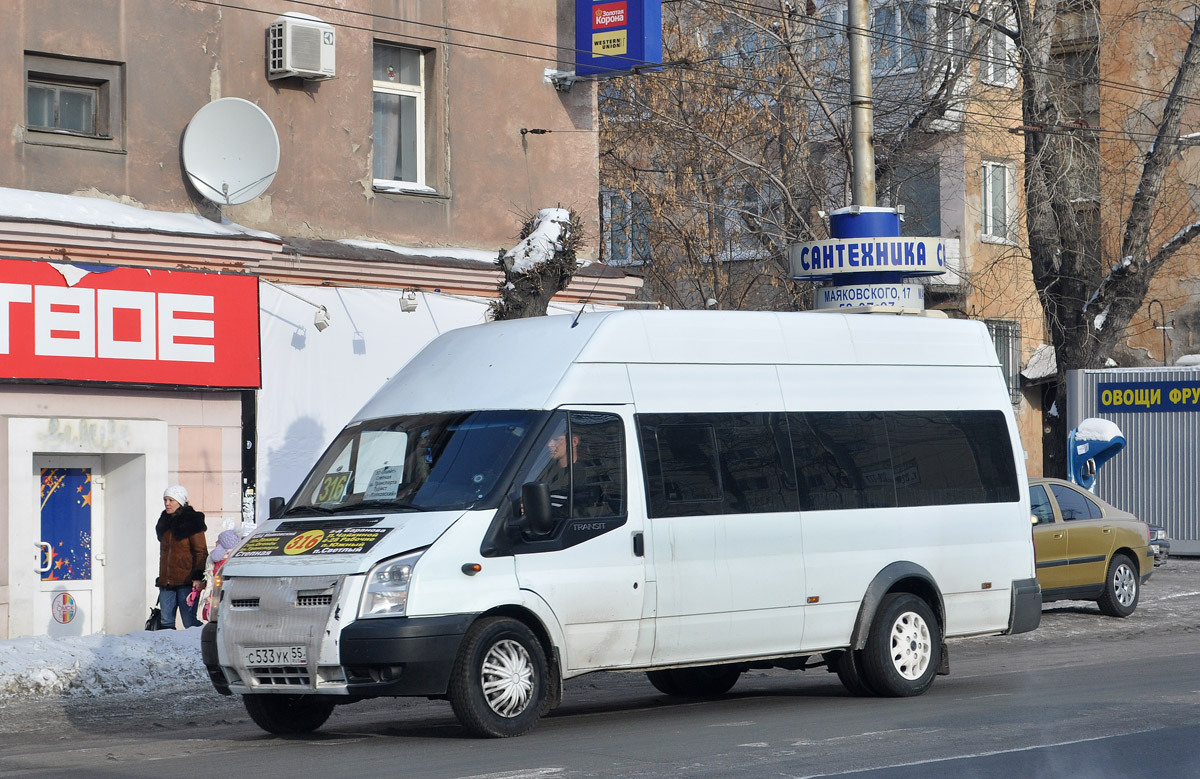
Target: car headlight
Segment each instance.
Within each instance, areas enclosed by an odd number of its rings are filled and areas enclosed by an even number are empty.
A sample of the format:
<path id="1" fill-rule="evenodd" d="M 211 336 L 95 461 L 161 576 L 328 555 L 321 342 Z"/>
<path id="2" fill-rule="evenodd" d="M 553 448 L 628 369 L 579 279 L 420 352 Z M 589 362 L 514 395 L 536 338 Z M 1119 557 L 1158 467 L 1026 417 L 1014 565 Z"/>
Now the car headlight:
<path id="1" fill-rule="evenodd" d="M 383 561 L 371 568 L 367 576 L 367 581 L 360 603 L 359 618 L 367 618 L 405 616 L 410 583 L 414 566 L 424 552 L 420 552 Z"/>
<path id="2" fill-rule="evenodd" d="M 222 578 L 218 573 L 214 577 L 214 585 L 210 595 L 210 603 L 208 621 L 217 623 L 219 607 L 221 602 L 222 592 Z"/>

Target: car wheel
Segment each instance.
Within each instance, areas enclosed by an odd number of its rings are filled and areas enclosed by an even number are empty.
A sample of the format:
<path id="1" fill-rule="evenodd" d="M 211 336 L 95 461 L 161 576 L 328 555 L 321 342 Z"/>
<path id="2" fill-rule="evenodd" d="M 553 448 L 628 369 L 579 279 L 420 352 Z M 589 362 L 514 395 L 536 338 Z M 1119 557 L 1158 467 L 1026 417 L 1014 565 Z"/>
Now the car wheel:
<path id="1" fill-rule="evenodd" d="M 693 697 L 716 697 L 724 694 L 732 688 L 740 677 L 741 672 L 736 666 L 722 665 L 715 665 L 671 670 L 683 695 Z"/>
<path id="2" fill-rule="evenodd" d="M 245 694 L 242 699 L 244 706 L 252 720 L 261 728 L 270 733 L 283 735 L 309 733 L 320 727 L 330 716 L 335 704 L 326 697 L 309 695 Z"/>
<path id="3" fill-rule="evenodd" d="M 853 695 L 860 697 L 868 697 L 876 695 L 875 691 L 869 686 L 863 676 L 860 654 L 858 650 L 848 649 L 840 653 L 835 663 L 835 668 L 839 679 L 845 688 Z"/>
<path id="4" fill-rule="evenodd" d="M 1138 571 L 1132 560 L 1123 553 L 1113 556 L 1108 569 L 1104 593 L 1098 601 L 1099 609 L 1106 615 L 1116 617 L 1126 617 L 1134 613 L 1140 594 L 1140 585 Z"/>
<path id="5" fill-rule="evenodd" d="M 677 696 L 682 694 L 682 693 L 670 669 L 666 670 L 662 670 L 648 671 L 646 675 L 651 684 L 661 693 L 672 696 Z"/>
<path id="6" fill-rule="evenodd" d="M 862 676 L 868 687 L 878 695 L 888 697 L 904 697 L 918 695 L 926 691 L 932 683 L 940 663 L 941 647 L 940 627 L 929 605 L 919 597 L 906 593 L 893 593 L 883 598 L 872 622 L 865 646 L 860 655 Z"/>
<path id="7" fill-rule="evenodd" d="M 707 666 L 651 671 L 646 674 L 653 685 L 661 692 L 668 695 L 703 698 L 721 696 L 732 688 L 740 677 L 741 672 L 736 666 L 726 665 Z"/>
<path id="8" fill-rule="evenodd" d="M 548 689 L 548 666 L 542 645 L 526 625 L 512 618 L 494 617 L 480 620 L 467 632 L 452 669 L 448 692 L 453 711 L 463 726 L 475 735 L 495 738 L 521 735 L 535 726 L 545 705 Z"/>

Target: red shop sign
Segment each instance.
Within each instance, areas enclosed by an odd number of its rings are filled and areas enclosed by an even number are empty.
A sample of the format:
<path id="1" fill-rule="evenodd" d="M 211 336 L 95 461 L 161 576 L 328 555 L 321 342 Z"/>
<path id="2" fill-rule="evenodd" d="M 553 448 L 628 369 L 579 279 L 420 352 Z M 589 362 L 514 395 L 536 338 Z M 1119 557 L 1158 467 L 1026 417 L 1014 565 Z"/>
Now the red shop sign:
<path id="1" fill-rule="evenodd" d="M 255 389 L 261 385 L 258 310 L 258 282 L 255 276 L 100 266 L 86 266 L 0 258 L 0 379 L 49 380 Z"/>
<path id="2" fill-rule="evenodd" d="M 624 27 L 627 23 L 627 2 L 610 2 L 593 6 L 593 29 L 604 29 L 617 26 Z"/>

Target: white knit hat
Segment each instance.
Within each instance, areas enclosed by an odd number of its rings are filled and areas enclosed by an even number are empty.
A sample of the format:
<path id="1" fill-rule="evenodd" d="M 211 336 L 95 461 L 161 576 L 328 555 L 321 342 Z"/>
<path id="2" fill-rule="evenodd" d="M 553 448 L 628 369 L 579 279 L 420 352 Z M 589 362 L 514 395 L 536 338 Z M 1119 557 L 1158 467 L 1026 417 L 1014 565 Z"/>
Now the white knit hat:
<path id="1" fill-rule="evenodd" d="M 188 492 L 182 485 L 174 485 L 166 489 L 163 494 L 164 498 L 170 497 L 183 506 L 188 503 Z"/>

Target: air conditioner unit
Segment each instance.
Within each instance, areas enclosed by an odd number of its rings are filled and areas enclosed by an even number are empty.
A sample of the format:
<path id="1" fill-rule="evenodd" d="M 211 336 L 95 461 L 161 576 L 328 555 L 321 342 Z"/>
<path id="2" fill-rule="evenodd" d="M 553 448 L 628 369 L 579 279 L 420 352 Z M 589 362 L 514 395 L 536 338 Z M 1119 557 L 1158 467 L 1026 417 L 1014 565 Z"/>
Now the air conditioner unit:
<path id="1" fill-rule="evenodd" d="M 336 77 L 335 56 L 335 29 L 317 18 L 297 13 L 289 13 L 275 19 L 267 30 L 267 76 L 269 80 L 291 77 L 298 77 L 311 80 L 330 79 Z"/>

